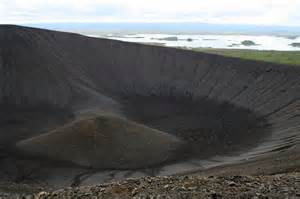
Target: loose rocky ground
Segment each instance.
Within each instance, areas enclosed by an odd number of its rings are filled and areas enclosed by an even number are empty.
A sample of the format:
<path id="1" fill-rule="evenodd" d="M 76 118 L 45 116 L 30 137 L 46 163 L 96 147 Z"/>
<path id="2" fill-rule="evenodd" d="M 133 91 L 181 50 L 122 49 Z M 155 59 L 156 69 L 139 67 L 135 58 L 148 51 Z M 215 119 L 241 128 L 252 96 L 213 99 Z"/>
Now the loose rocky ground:
<path id="1" fill-rule="evenodd" d="M 42 199 L 66 198 L 145 198 L 215 198 L 271 198 L 300 198 L 300 173 L 296 172 L 291 173 L 271 175 L 251 176 L 239 176 L 219 177 L 211 176 L 207 177 L 191 176 L 183 176 L 177 177 L 173 176 L 167 177 L 149 177 L 138 179 L 129 179 L 125 181 L 86 187 L 67 188 L 51 192 L 41 192 L 35 196 Z M 11 198 L 15 195 L 1 193 L 0 198 Z"/>

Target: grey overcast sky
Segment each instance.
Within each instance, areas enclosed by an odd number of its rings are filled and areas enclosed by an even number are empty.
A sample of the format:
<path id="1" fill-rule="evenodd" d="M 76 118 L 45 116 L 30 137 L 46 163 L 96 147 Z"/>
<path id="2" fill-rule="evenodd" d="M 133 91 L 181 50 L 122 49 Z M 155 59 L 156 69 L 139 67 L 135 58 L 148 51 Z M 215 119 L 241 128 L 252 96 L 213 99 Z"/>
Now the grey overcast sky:
<path id="1" fill-rule="evenodd" d="M 60 22 L 192 22 L 232 24 L 248 24 L 269 25 L 292 26 L 300 26 L 300 0 L 0 0 L 0 23 L 14 23 L 18 24 L 27 23 Z"/>

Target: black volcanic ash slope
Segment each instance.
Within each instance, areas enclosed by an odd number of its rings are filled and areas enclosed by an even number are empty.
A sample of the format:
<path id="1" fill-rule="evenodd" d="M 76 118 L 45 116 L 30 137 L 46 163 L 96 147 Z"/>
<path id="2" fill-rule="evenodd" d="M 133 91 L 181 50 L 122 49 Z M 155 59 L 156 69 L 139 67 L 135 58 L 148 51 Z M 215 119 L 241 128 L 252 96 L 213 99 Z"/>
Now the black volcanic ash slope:
<path id="1" fill-rule="evenodd" d="M 105 168 L 133 168 L 154 165 L 170 160 L 181 161 L 192 158 L 207 158 L 211 156 L 237 153 L 246 158 L 297 147 L 300 130 L 300 68 L 245 60 L 176 49 L 123 42 L 105 39 L 91 38 L 75 34 L 13 26 L 0 26 L 0 103 L 5 111 L 0 114 L 0 126 L 1 146 L 10 147 L 17 144 L 18 148 L 32 156 L 55 158 L 57 140 L 62 141 L 57 145 L 65 150 L 62 156 L 56 159 L 67 161 L 86 166 Z M 109 125 L 97 121 L 103 117 L 109 120 Z M 132 136 L 133 131 L 138 136 Z"/>

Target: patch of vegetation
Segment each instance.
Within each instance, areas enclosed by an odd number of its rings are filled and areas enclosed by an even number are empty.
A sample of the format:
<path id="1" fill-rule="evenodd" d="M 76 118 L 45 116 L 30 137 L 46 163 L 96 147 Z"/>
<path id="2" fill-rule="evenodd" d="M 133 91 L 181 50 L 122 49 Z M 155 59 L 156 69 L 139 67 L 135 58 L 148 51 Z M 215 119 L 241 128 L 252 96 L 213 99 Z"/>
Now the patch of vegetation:
<path id="1" fill-rule="evenodd" d="M 291 43 L 290 45 L 294 47 L 299 47 L 300 49 L 300 43 Z"/>
<path id="2" fill-rule="evenodd" d="M 206 41 L 214 41 L 218 39 L 205 39 L 205 38 L 201 40 Z"/>
<path id="3" fill-rule="evenodd" d="M 289 39 L 293 40 L 298 38 L 298 36 L 296 35 L 292 35 L 290 36 L 286 36 L 287 39 Z"/>
<path id="4" fill-rule="evenodd" d="M 256 45 L 256 43 L 250 40 L 245 40 L 241 42 L 242 45 L 247 46 L 252 46 Z"/>
<path id="5" fill-rule="evenodd" d="M 226 56 L 235 57 L 252 60 L 256 60 L 269 62 L 281 64 L 297 65 L 300 66 L 300 51 L 266 51 L 256 50 L 236 49 L 224 49 L 204 48 L 193 48 L 192 50 L 221 55 Z"/>
<path id="6" fill-rule="evenodd" d="M 172 41 L 178 41 L 178 37 L 174 36 L 175 37 L 168 37 L 159 39 L 159 40 Z"/>
<path id="7" fill-rule="evenodd" d="M 227 46 L 230 47 L 237 47 L 241 45 L 239 44 L 234 43 L 230 45 Z"/>
<path id="8" fill-rule="evenodd" d="M 151 45 L 160 46 L 165 46 L 166 44 L 165 43 L 157 42 L 141 42 L 141 44 Z"/>

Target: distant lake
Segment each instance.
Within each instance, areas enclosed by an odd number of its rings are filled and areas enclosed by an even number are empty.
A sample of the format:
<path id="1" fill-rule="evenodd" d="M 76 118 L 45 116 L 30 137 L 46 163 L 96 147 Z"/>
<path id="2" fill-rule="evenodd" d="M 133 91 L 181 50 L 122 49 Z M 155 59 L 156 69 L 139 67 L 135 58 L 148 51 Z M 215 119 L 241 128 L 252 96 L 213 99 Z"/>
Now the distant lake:
<path id="1" fill-rule="evenodd" d="M 232 35 L 228 34 L 224 35 L 212 34 L 213 35 L 199 34 L 135 34 L 96 34 L 85 34 L 89 36 L 105 38 L 131 42 L 145 43 L 149 43 L 171 47 L 201 48 L 213 48 L 236 49 L 242 49 L 265 50 L 295 51 L 300 51 L 300 48 L 291 46 L 290 44 L 295 43 L 300 43 L 300 37 L 295 37 L 263 35 Z M 252 41 L 250 45 L 245 45 L 241 43 L 244 41 Z"/>

